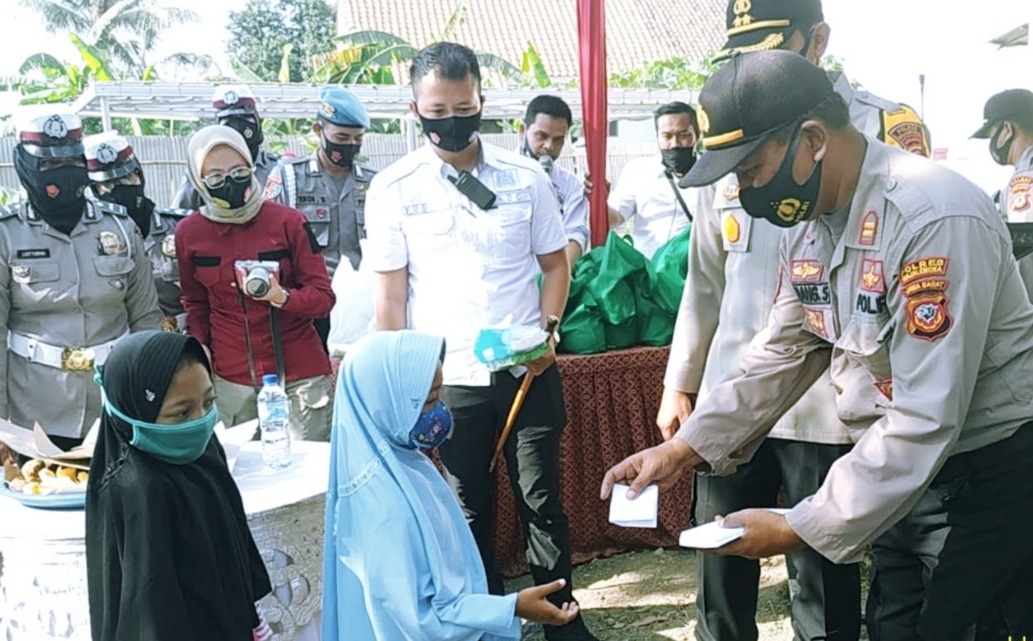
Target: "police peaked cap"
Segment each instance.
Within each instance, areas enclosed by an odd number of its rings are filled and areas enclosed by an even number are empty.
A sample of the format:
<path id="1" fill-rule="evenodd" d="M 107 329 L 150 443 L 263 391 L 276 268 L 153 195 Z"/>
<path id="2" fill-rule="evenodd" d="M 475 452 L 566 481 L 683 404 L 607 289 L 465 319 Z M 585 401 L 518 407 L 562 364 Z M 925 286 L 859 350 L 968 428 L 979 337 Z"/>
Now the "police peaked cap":
<path id="1" fill-rule="evenodd" d="M 723 49 L 715 55 L 715 59 L 725 59 L 734 53 L 777 49 L 783 47 L 795 31 L 800 30 L 806 37 L 808 28 L 824 20 L 822 9 L 821 0 L 728 0 L 726 22 L 726 31 L 727 41 Z"/>
<path id="2" fill-rule="evenodd" d="M 212 103 L 215 110 L 217 120 L 236 115 L 252 115 L 258 118 L 257 104 L 254 94 L 250 87 L 244 84 L 216 85 L 213 95 Z"/>
<path id="3" fill-rule="evenodd" d="M 1007 121 L 1015 122 L 1033 132 L 1033 93 L 1025 89 L 1009 89 L 994 95 L 986 103 L 984 107 L 984 123 L 970 138 L 989 138 L 995 125 Z"/>
<path id="4" fill-rule="evenodd" d="M 46 113 L 33 117 L 25 117 L 17 126 L 19 144 L 31 155 L 44 158 L 70 158 L 83 156 L 84 152 L 82 123 L 78 115 L 66 113 Z"/>
<path id="5" fill-rule="evenodd" d="M 85 152 L 88 174 L 91 181 L 98 182 L 107 182 L 126 176 L 139 169 L 140 166 L 133 149 L 126 138 L 114 131 L 108 131 L 88 136 L 84 140 Z"/>

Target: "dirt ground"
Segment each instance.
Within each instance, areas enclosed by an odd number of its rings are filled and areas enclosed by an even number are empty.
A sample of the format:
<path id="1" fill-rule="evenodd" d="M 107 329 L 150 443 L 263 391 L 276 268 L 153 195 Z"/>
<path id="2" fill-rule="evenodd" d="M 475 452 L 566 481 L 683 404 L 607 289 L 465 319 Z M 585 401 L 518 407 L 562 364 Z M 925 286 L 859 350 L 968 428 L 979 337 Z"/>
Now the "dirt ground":
<path id="1" fill-rule="evenodd" d="M 601 559 L 576 567 L 574 573 L 575 593 L 589 626 L 601 641 L 694 641 L 695 616 L 696 570 L 695 554 L 691 550 L 659 550 L 633 552 L 606 559 Z M 793 637 L 789 616 L 789 591 L 784 558 L 779 557 L 763 561 L 761 585 L 757 617 L 760 641 L 791 641 Z M 544 641 L 541 625 L 525 624 L 523 639 L 533 641 Z M 527 576 L 510 581 L 506 586 L 511 590 L 517 590 L 532 584 Z"/>

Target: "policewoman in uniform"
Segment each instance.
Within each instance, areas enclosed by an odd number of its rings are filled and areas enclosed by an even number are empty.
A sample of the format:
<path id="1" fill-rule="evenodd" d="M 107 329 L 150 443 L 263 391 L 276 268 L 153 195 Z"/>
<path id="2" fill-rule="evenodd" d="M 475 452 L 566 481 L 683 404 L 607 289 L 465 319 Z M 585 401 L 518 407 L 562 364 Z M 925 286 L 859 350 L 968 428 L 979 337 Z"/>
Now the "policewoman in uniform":
<path id="1" fill-rule="evenodd" d="M 87 200 L 84 193 L 89 183 L 82 139 L 82 124 L 76 115 L 56 113 L 32 118 L 20 126 L 13 164 L 29 199 L 0 211 L 0 331 L 7 336 L 8 357 L 0 360 L 0 416 L 29 429 L 37 421 L 59 447 L 75 446 L 101 412 L 100 391 L 93 381 L 93 366 L 102 364 L 118 339 L 132 331 L 162 328 L 162 316 L 140 233 L 123 207 L 102 201 Z"/>
<path id="2" fill-rule="evenodd" d="M 1013 166 L 1015 170 L 1006 188 L 1000 194 L 999 208 L 1009 222 L 1025 223 L 1033 222 L 1033 93 L 1025 89 L 1010 89 L 992 96 L 984 106 L 984 123 L 971 137 L 988 139 L 990 153 L 995 162 L 1003 166 Z M 1025 257 L 1018 262 L 1029 296 L 1033 301 L 1033 257 Z"/>
<path id="3" fill-rule="evenodd" d="M 734 169 L 739 179 L 741 203 L 749 215 L 788 229 L 781 240 L 780 280 L 769 323 L 741 360 L 742 374 L 711 389 L 669 442 L 633 455 L 607 472 L 602 489 L 605 497 L 615 481 L 631 481 L 636 492 L 654 480 L 665 486 L 686 471 L 725 476 L 752 457 L 774 423 L 828 370 L 832 373 L 838 415 L 856 442 L 852 450 L 832 464 L 819 490 L 783 515 L 755 508 L 725 515 L 723 525 L 745 527 L 744 536 L 717 552 L 755 559 L 810 547 L 835 563 L 857 562 L 871 543 L 875 562 L 867 610 L 868 635 L 873 641 L 969 639 L 980 619 L 998 615 L 1013 635 L 1033 633 L 1033 538 L 1033 479 L 1027 470 L 1033 447 L 1033 311 L 1016 266 L 1007 229 L 985 192 L 947 169 L 863 135 L 850 123 L 845 103 L 823 71 L 789 51 L 738 54 L 708 80 L 700 95 L 701 107 L 711 118 L 706 150 L 684 181 L 708 185 Z"/>
<path id="4" fill-rule="evenodd" d="M 127 139 L 115 132 L 105 132 L 84 138 L 87 167 L 93 195 L 96 199 L 123 206 L 144 239 L 144 247 L 151 264 L 160 307 L 165 317 L 164 328 L 169 331 L 185 330 L 185 313 L 180 299 L 179 272 L 176 258 L 174 230 L 179 221 L 189 214 L 189 210 L 156 209 L 154 202 L 145 196 L 145 180 L 140 163 Z"/>
<path id="5" fill-rule="evenodd" d="M 695 228 L 690 240 L 690 266 L 669 359 L 658 425 L 668 439 L 691 411 L 691 399 L 740 374 L 739 363 L 753 337 L 765 327 L 777 285 L 778 252 L 782 229 L 747 215 L 739 203 L 737 178 L 731 173 L 714 186 L 700 188 Z M 730 476 L 696 478 L 694 520 L 701 523 L 744 507 L 774 505 L 782 488 L 786 502 L 791 506 L 817 491 L 830 465 L 852 447 L 848 429 L 837 418 L 832 384 L 827 373 L 779 420 L 752 460 Z M 835 565 L 810 549 L 789 554 L 786 561 L 794 578 L 792 617 L 797 641 L 822 638 L 856 641 L 860 633 L 860 577 L 857 565 Z M 726 58 L 738 50 L 783 49 L 797 53 L 819 66 L 830 35 L 819 0 L 730 0 L 727 9 L 727 42 L 721 55 Z M 757 638 L 756 611 L 760 563 L 736 557 L 702 556 L 698 563 L 697 636 L 704 641 L 749 641 Z M 924 126 L 911 108 L 854 90 L 842 72 L 829 72 L 830 82 L 847 104 L 851 122 L 860 132 L 921 155 L 929 155 Z M 700 114 L 704 143 L 708 140 L 706 111 Z"/>
<path id="6" fill-rule="evenodd" d="M 255 169 L 255 176 L 261 187 L 276 166 L 281 156 L 263 148 L 264 134 L 255 96 L 251 88 L 243 84 L 216 85 L 213 95 L 212 104 L 215 111 L 215 123 L 232 127 L 245 138 Z M 190 181 L 189 176 L 185 176 L 173 200 L 172 209 L 199 210 L 204 203 L 202 198 Z"/>
<path id="7" fill-rule="evenodd" d="M 319 148 L 308 157 L 283 161 L 271 174 L 266 184 L 265 197 L 302 211 L 319 245 L 332 277 L 341 260 L 349 261 L 352 268 L 358 269 L 362 256 L 360 241 L 366 237 L 365 203 L 369 182 L 376 172 L 367 165 L 354 161 L 360 150 L 364 133 L 370 122 L 364 107 L 351 91 L 335 86 L 324 86 L 320 91 L 320 105 L 313 131 L 319 141 Z M 316 325 L 325 346 L 329 328 L 329 318 L 316 320 Z"/>
<path id="8" fill-rule="evenodd" d="M 478 546 L 491 594 L 502 594 L 505 588 L 494 557 L 494 479 L 489 469 L 495 444 L 526 368 L 492 373 L 474 357 L 473 345 L 480 329 L 494 325 L 544 325 L 548 316 L 561 316 L 568 296 L 570 270 L 566 252 L 567 239 L 551 184 L 539 164 L 517 153 L 485 144 L 479 137 L 482 110 L 480 69 L 475 54 L 464 46 L 448 42 L 432 44 L 415 55 L 412 68 L 415 102 L 410 106 L 428 139 L 428 145 L 407 155 L 377 175 L 371 186 L 369 236 L 366 259 L 377 274 L 377 329 L 385 330 L 408 328 L 446 337 L 441 398 L 454 415 L 454 435 L 439 448 L 446 478 L 459 500 Z M 537 586 L 563 578 L 567 583 L 548 599 L 558 606 L 572 601 L 569 525 L 560 499 L 560 438 L 566 419 L 560 378 L 553 351 L 526 366 L 536 375 L 503 450 L 528 548 L 527 559 Z M 548 641 L 595 641 L 580 617 L 562 626 L 544 626 Z"/>

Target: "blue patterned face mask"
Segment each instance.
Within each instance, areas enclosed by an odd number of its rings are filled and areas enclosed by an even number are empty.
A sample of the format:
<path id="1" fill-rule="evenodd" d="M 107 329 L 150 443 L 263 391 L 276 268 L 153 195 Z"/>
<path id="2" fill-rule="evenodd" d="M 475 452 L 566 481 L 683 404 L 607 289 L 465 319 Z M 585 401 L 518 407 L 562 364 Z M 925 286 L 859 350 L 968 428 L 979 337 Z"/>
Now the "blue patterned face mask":
<path id="1" fill-rule="evenodd" d="M 438 400 L 427 410 L 420 414 L 415 425 L 410 431 L 410 443 L 420 449 L 433 449 L 439 446 L 451 436 L 453 425 L 451 413 L 443 401 Z"/>

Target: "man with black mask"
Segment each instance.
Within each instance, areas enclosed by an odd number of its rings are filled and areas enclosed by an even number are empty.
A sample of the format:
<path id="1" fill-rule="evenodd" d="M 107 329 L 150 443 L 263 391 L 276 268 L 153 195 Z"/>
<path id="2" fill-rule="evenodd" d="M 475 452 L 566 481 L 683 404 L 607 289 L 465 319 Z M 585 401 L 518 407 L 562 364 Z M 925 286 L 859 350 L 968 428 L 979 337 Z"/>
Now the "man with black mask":
<path id="1" fill-rule="evenodd" d="M 691 413 L 698 393 L 701 399 L 718 384 L 739 374 L 741 359 L 753 337 L 764 329 L 778 285 L 777 268 L 782 229 L 769 221 L 752 219 L 742 207 L 736 175 L 730 173 L 715 185 L 700 188 L 689 252 L 689 271 L 675 329 L 657 422 L 666 440 Z M 850 432 L 836 417 L 833 387 L 827 374 L 777 423 L 752 460 L 728 477 L 697 477 L 694 519 L 702 523 L 746 505 L 774 505 L 780 490 L 789 506 L 814 493 L 831 464 L 851 448 Z M 795 53 L 819 66 L 829 43 L 831 28 L 824 20 L 821 0 L 728 0 L 726 8 L 726 43 L 718 58 L 761 49 L 781 49 Z M 792 612 L 797 641 L 824 638 L 839 641 L 855 641 L 860 633 L 860 579 L 857 565 L 834 565 L 810 549 L 786 557 L 797 586 L 792 593 Z M 747 559 L 705 556 L 698 562 L 697 636 L 700 641 L 756 641 L 758 634 L 755 622 L 760 564 Z M 916 154 L 929 155 L 929 144 L 925 127 L 912 108 L 855 89 L 842 72 L 829 71 L 828 78 L 846 104 L 851 123 L 863 133 Z M 864 236 L 852 239 L 859 246 L 869 246 L 880 225 L 879 215 L 873 212 Z M 699 112 L 704 145 L 711 143 L 713 114 Z"/>
<path id="2" fill-rule="evenodd" d="M 0 210 L 0 336 L 6 337 L 8 355 L 0 360 L 0 416 L 26 428 L 38 422 L 57 445 L 66 448 L 78 444 L 101 411 L 100 393 L 93 381 L 93 365 L 102 364 L 118 339 L 131 331 L 161 328 L 162 318 L 141 235 L 122 206 L 85 198 L 89 180 L 80 120 L 76 115 L 51 113 L 26 120 L 18 129 L 18 143 L 14 151 L 14 166 L 29 199 Z M 61 402 L 53 402 L 58 390 Z"/>
<path id="3" fill-rule="evenodd" d="M 528 103 L 524 119 L 518 128 L 521 137 L 520 152 L 538 162 L 549 177 L 559 204 L 568 241 L 567 252 L 572 268 L 577 259 L 588 249 L 589 234 L 588 221 L 588 203 L 583 181 L 557 162 L 564 148 L 569 130 L 573 123 L 573 116 L 569 106 L 561 97 L 550 95 L 538 95 Z"/>
<path id="4" fill-rule="evenodd" d="M 415 55 L 411 70 L 414 100 L 409 109 L 420 121 L 428 143 L 379 173 L 370 186 L 369 240 L 365 257 L 377 274 L 376 326 L 381 330 L 411 329 L 432 332 L 447 338 L 440 397 L 450 408 L 455 425 L 452 437 L 438 448 L 446 478 L 463 507 L 485 566 L 489 592 L 502 595 L 504 587 L 494 555 L 495 482 L 490 463 L 496 438 L 524 376 L 535 375 L 503 451 L 527 542 L 527 559 L 536 585 L 563 578 L 567 584 L 548 598 L 556 605 L 572 601 L 570 531 L 560 498 L 559 445 L 566 418 L 553 341 L 544 356 L 522 367 L 494 373 L 475 359 L 474 344 L 480 329 L 500 325 L 546 326 L 548 316 L 562 316 L 571 280 L 566 236 L 551 185 L 538 163 L 517 153 L 484 143 L 479 136 L 484 102 L 478 59 L 468 47 L 443 41 L 426 47 Z M 548 641 L 595 641 L 580 616 L 564 626 L 544 626 Z"/>
<path id="5" fill-rule="evenodd" d="M 136 224 L 144 239 L 144 246 L 151 263 L 160 306 L 165 315 L 164 328 L 169 331 L 185 330 L 185 314 L 180 300 L 179 273 L 175 250 L 174 227 L 191 211 L 179 209 L 156 209 L 154 203 L 145 194 L 145 181 L 141 165 L 127 139 L 113 131 L 88 136 L 84 139 L 86 159 L 92 194 L 96 199 L 123 206 Z"/>
<path id="6" fill-rule="evenodd" d="M 1009 181 L 1007 188 L 998 195 L 1000 209 L 1009 222 L 1033 222 L 1033 93 L 1025 89 L 1009 89 L 994 95 L 984 105 L 984 124 L 973 134 L 971 138 L 988 139 L 990 153 L 995 162 L 1003 166 L 1012 166 L 1016 169 Z M 1028 293 L 1033 301 L 1033 257 L 1026 257 L 1019 260 L 1019 267 Z"/>
<path id="7" fill-rule="evenodd" d="M 331 278 L 342 260 L 347 260 L 352 268 L 358 269 L 362 256 L 360 241 L 365 238 L 365 205 L 367 188 L 376 171 L 367 165 L 356 161 L 364 134 L 370 123 L 366 110 L 353 93 L 341 87 L 329 85 L 320 89 L 320 104 L 312 130 L 319 142 L 317 150 L 309 156 L 282 162 L 271 173 L 266 183 L 264 197 L 297 209 L 303 213 L 326 261 Z M 329 319 L 318 319 L 315 323 L 325 348 L 329 329 Z"/>
<path id="8" fill-rule="evenodd" d="M 1033 481 L 1028 466 L 1033 453 L 1033 310 L 1016 266 L 1010 234 L 989 197 L 979 187 L 934 162 L 883 143 L 853 126 L 846 102 L 822 70 L 790 51 L 759 51 L 735 55 L 701 88 L 699 108 L 710 116 L 703 138 L 705 151 L 683 182 L 705 186 L 734 171 L 741 189 L 738 197 L 749 218 L 782 228 L 774 301 L 766 325 L 746 349 L 737 374 L 710 388 L 670 440 L 627 458 L 605 474 L 601 497 L 606 498 L 615 482 L 630 482 L 633 495 L 655 481 L 662 490 L 687 471 L 718 479 L 765 454 L 766 434 L 827 370 L 832 377 L 837 415 L 856 444 L 822 472 L 820 458 L 797 456 L 772 465 L 774 475 L 795 465 L 810 468 L 818 487 L 781 515 L 748 495 L 717 520 L 721 528 L 743 527 L 742 537 L 714 551 L 718 555 L 756 559 L 809 549 L 835 564 L 855 563 L 871 551 L 874 566 L 865 614 L 872 641 L 924 641 L 1019 638 L 1033 633 Z M 796 639 L 857 639 L 844 609 L 817 630 L 797 617 L 798 601 L 793 604 Z M 1004 630 L 991 636 L 976 636 L 976 625 L 999 621 Z M 737 627 L 735 639 L 756 638 L 755 626 Z M 778 486 L 769 473 L 755 473 L 774 496 Z M 834 575 L 824 573 L 806 580 L 825 584 L 825 597 Z M 731 592 L 729 596 L 756 606 L 755 595 Z M 824 608 L 852 607 L 857 603 L 823 601 Z M 789 569 L 796 590 L 806 574 Z M 810 601 L 806 609 L 820 610 L 822 602 Z"/>
<path id="9" fill-rule="evenodd" d="M 665 243 L 688 227 L 692 223 L 696 189 L 681 189 L 676 183 L 692 166 L 695 160 L 695 148 L 699 133 L 696 111 L 686 103 L 676 101 L 661 106 L 653 113 L 659 154 L 634 160 L 626 165 L 621 172 L 615 188 L 609 195 L 608 204 L 610 228 L 615 228 L 630 224 L 630 236 L 636 249 L 649 258 Z"/>
<path id="10" fill-rule="evenodd" d="M 255 165 L 255 176 L 262 187 L 280 159 L 280 155 L 262 148 L 264 137 L 261 119 L 258 112 L 256 99 L 250 87 L 244 84 L 216 85 L 213 95 L 212 103 L 215 110 L 215 122 L 233 128 L 243 136 Z M 196 211 L 203 205 L 203 201 L 192 185 L 188 177 L 184 176 L 183 180 L 172 202 L 172 208 Z"/>

